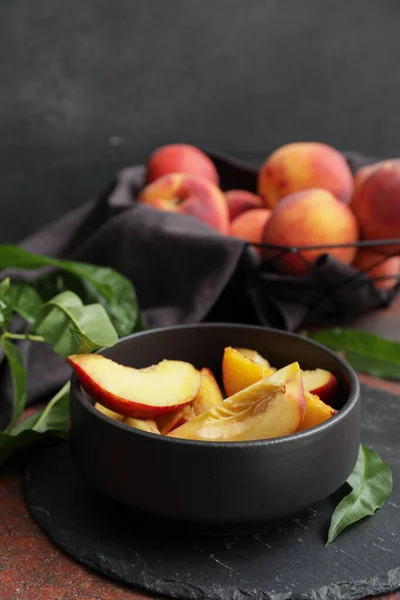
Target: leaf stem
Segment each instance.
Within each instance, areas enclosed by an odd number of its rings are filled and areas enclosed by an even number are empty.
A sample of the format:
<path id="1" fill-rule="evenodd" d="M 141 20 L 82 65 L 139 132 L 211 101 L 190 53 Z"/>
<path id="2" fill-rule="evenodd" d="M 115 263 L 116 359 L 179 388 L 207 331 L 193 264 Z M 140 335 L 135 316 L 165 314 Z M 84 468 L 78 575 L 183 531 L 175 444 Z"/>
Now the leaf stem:
<path id="1" fill-rule="evenodd" d="M 45 340 L 42 336 L 30 334 L 19 334 L 6 331 L 7 332 L 4 332 L 2 337 L 10 339 L 19 340 L 28 340 L 38 342 L 45 342 Z"/>
<path id="2" fill-rule="evenodd" d="M 49 402 L 41 414 L 39 418 L 32 428 L 35 431 L 40 431 L 40 427 L 41 423 L 45 420 L 48 414 L 52 409 L 55 404 L 67 393 L 69 393 L 70 385 L 70 381 L 67 381 L 64 385 Z"/>

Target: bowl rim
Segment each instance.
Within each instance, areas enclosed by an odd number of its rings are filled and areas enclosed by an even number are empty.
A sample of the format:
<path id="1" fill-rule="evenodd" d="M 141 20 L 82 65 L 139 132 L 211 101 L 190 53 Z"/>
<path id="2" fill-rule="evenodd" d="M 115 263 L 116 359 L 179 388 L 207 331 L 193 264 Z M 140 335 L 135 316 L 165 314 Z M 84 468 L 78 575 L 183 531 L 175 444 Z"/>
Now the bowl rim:
<path id="1" fill-rule="evenodd" d="M 258 325 L 223 322 L 208 322 L 204 323 L 173 325 L 148 329 L 130 334 L 119 339 L 113 347 L 126 340 L 162 332 L 186 329 L 218 329 L 222 328 L 249 329 L 277 334 L 290 339 L 300 339 L 332 356 L 347 373 L 350 383 L 350 391 L 348 399 L 342 408 L 333 416 L 323 423 L 308 429 L 284 436 L 259 440 L 235 441 L 212 441 L 192 440 L 170 437 L 140 430 L 108 417 L 95 408 L 90 401 L 91 397 L 81 389 L 76 375 L 73 373 L 70 379 L 71 385 L 71 390 L 82 407 L 111 426 L 119 428 L 132 434 L 141 436 L 150 439 L 159 444 L 173 444 L 187 446 L 227 449 L 236 448 L 241 451 L 246 448 L 269 447 L 284 444 L 294 444 L 303 439 L 305 443 L 311 438 L 333 427 L 346 418 L 349 413 L 354 409 L 360 399 L 360 384 L 355 371 L 343 358 L 334 351 L 320 343 L 299 334 L 275 328 Z M 99 354 L 108 349 L 104 347 L 94 352 Z"/>

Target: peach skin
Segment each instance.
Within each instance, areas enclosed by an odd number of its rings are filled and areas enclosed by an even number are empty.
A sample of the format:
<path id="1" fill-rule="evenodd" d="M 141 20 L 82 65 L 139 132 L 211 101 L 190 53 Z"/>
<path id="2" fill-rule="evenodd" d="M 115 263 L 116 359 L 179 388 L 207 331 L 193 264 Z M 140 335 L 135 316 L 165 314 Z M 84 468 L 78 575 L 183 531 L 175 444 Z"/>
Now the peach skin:
<path id="1" fill-rule="evenodd" d="M 169 144 L 155 150 L 150 156 L 147 163 L 147 182 L 149 183 L 167 174 L 179 172 L 182 173 L 187 173 L 203 177 L 218 186 L 219 184 L 219 176 L 216 167 L 210 158 L 201 150 L 193 145 L 185 144 Z"/>
<path id="2" fill-rule="evenodd" d="M 362 202 L 362 195 L 360 192 L 361 187 L 367 178 L 373 173 L 380 170 L 381 168 L 386 166 L 393 167 L 400 166 L 400 159 L 391 159 L 387 160 L 381 161 L 367 165 L 358 169 L 354 176 L 353 185 L 353 191 L 351 199 L 351 207 L 355 212 L 355 205 Z"/>
<path id="3" fill-rule="evenodd" d="M 264 201 L 266 207 L 273 209 L 282 198 L 299 191 L 312 188 L 321 188 L 331 192 L 339 201 L 348 202 L 352 192 L 353 182 L 352 174 L 346 160 L 337 150 L 330 146 L 319 142 L 295 142 L 280 147 L 271 154 L 260 168 L 258 179 L 258 193 Z"/>
<path id="4" fill-rule="evenodd" d="M 367 171 L 357 186 L 351 201 L 351 207 L 357 217 L 360 227 L 362 238 L 368 240 L 383 240 L 400 238 L 400 159 L 382 162 L 376 167 Z M 400 244 L 390 244 L 392 245 L 376 246 L 375 251 L 389 255 L 400 253 Z"/>
<path id="5" fill-rule="evenodd" d="M 225 196 L 219 188 L 205 178 L 183 173 L 172 173 L 159 178 L 145 187 L 138 196 L 138 202 L 144 203 L 156 209 L 190 215 L 198 219 L 223 234 L 227 234 L 229 226 L 228 208 Z"/>
<path id="6" fill-rule="evenodd" d="M 223 395 L 211 370 L 207 368 L 203 368 L 200 372 L 200 376 L 201 380 L 199 392 L 193 401 L 189 404 L 163 417 L 157 418 L 157 424 L 161 433 L 166 434 L 188 421 L 192 419 L 204 411 L 218 404 L 223 401 Z"/>
<path id="7" fill-rule="evenodd" d="M 136 369 L 119 364 L 98 354 L 81 354 L 68 356 L 67 361 L 73 369 L 83 389 L 98 402 L 110 410 L 129 417 L 151 419 L 174 410 L 180 406 L 190 403 L 197 396 L 200 386 L 200 374 L 191 364 L 182 361 L 164 360 L 157 364 L 145 369 Z"/>
<path id="8" fill-rule="evenodd" d="M 272 213 L 269 209 L 261 208 L 256 209 L 251 209 L 241 214 L 231 222 L 229 234 L 232 236 L 241 238 L 252 244 L 261 244 L 262 242 L 265 226 Z M 255 247 L 261 253 L 262 249 Z"/>
<path id="9" fill-rule="evenodd" d="M 232 221 L 241 214 L 251 209 L 259 208 L 263 208 L 263 202 L 260 197 L 253 193 L 245 190 L 236 189 L 225 192 L 225 196 L 227 201 L 230 221 Z"/>
<path id="10" fill-rule="evenodd" d="M 317 369 L 313 370 L 306 370 L 302 372 L 303 376 L 304 389 L 305 391 L 317 396 L 325 402 L 329 402 L 333 400 L 339 387 L 338 380 L 330 371 L 322 369 Z"/>
<path id="11" fill-rule="evenodd" d="M 322 189 L 310 189 L 293 194 L 281 200 L 274 210 L 264 229 L 263 240 L 265 244 L 288 247 L 317 246 L 348 244 L 354 244 L 358 239 L 359 232 L 356 219 L 348 206 L 342 202 L 338 201 L 330 192 Z M 306 272 L 310 268 L 308 263 L 312 264 L 322 255 L 328 253 L 345 264 L 349 264 L 354 260 L 356 249 L 353 245 L 328 249 L 324 248 L 304 250 L 294 253 L 286 253 L 280 257 L 281 250 L 265 249 L 263 254 L 266 260 L 277 257 L 276 262 L 283 272 L 294 275 Z"/>
<path id="12" fill-rule="evenodd" d="M 368 248 L 360 248 L 352 265 L 361 272 L 365 273 L 374 281 L 374 285 L 379 289 L 385 290 L 393 288 L 400 280 L 400 256 L 394 256 L 385 260 L 383 255 L 375 251 Z"/>
<path id="13" fill-rule="evenodd" d="M 292 434 L 300 427 L 304 417 L 305 409 L 305 401 L 301 374 L 298 363 L 294 363 L 288 371 L 288 377 L 284 378 L 280 384 L 274 383 L 266 377 L 226 399 L 216 406 L 202 413 L 192 420 L 172 431 L 170 437 L 204 441 L 237 441 L 258 440 L 278 437 Z"/>

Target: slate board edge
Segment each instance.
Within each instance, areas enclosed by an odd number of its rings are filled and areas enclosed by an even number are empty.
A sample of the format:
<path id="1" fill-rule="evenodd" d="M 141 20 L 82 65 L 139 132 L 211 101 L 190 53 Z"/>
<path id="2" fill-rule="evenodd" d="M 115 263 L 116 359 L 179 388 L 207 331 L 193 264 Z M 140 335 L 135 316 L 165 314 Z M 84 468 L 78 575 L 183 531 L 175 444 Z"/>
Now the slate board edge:
<path id="1" fill-rule="evenodd" d="M 25 484 L 30 480 L 30 465 L 28 464 L 25 473 L 23 485 L 24 498 L 32 518 L 51 540 L 54 544 L 80 563 L 104 576 L 108 577 L 141 592 L 181 600 L 327 600 L 331 599 L 340 600 L 362 600 L 366 597 L 392 592 L 400 587 L 400 567 L 396 568 L 381 576 L 375 576 L 371 579 L 352 582 L 340 582 L 325 586 L 317 590 L 312 590 L 295 595 L 291 589 L 286 592 L 266 592 L 256 588 L 251 592 L 238 589 L 229 589 L 216 586 L 211 596 L 209 590 L 205 593 L 200 587 L 190 585 L 180 580 L 161 580 L 156 577 L 143 573 L 133 582 L 123 578 L 107 567 L 104 560 L 97 555 L 71 553 L 63 539 L 56 539 L 51 534 L 47 526 L 51 515 L 43 508 L 31 505 L 29 501 L 29 493 Z"/>

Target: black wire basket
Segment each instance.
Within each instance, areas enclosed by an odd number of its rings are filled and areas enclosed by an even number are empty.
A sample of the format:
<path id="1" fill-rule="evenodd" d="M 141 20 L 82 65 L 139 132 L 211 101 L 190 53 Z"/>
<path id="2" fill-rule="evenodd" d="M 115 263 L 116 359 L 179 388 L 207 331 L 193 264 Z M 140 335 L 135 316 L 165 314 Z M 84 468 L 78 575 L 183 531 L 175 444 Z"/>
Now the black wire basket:
<path id="1" fill-rule="evenodd" d="M 362 241 L 347 244 L 293 247 L 264 244 L 249 244 L 255 251 L 267 250 L 270 257 L 251 261 L 245 270 L 245 275 L 242 281 L 259 322 L 265 325 L 277 324 L 284 329 L 295 330 L 300 326 L 333 323 L 342 324 L 351 321 L 372 311 L 389 307 L 395 300 L 400 288 L 400 269 L 396 273 L 385 275 L 376 275 L 375 269 L 389 259 L 399 254 L 400 238 L 384 240 Z M 360 270 L 353 265 L 344 265 L 329 252 L 334 249 L 347 247 L 358 249 L 366 248 L 379 255 L 376 261 L 364 270 Z M 282 257 L 287 254 L 295 254 L 303 261 L 306 268 L 305 272 L 299 275 L 287 275 L 281 267 Z M 315 249 L 324 253 L 314 262 L 308 260 L 305 252 Z"/>

